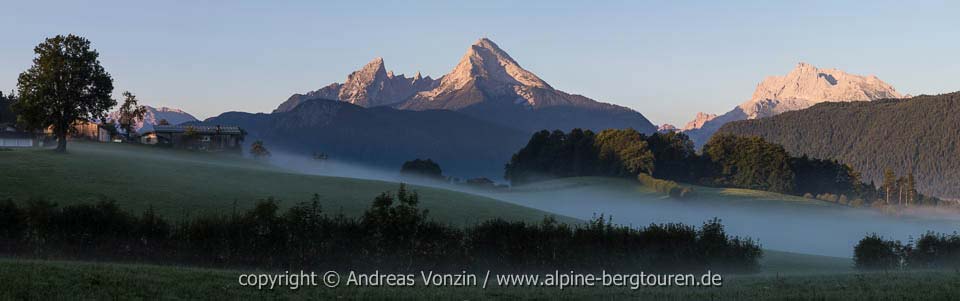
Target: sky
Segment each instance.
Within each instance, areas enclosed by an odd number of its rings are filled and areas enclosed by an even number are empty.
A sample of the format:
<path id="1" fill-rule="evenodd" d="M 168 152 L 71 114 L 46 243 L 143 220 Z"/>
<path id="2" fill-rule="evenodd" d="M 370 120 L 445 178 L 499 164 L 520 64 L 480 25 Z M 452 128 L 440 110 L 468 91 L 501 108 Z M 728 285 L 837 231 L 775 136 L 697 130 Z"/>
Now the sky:
<path id="1" fill-rule="evenodd" d="M 876 75 L 904 94 L 935 94 L 960 90 L 960 23 L 958 2 L 938 1 L 513 1 L 486 0 L 482 1 L 85 1 L 4 1 L 0 6 L 0 89 L 6 93 L 16 87 L 17 76 L 31 64 L 33 46 L 56 34 L 76 33 L 91 40 L 103 65 L 114 78 L 116 99 L 126 89 L 136 94 L 143 104 L 181 108 L 202 119 L 228 111 L 269 112 L 292 94 L 315 90 L 345 77 L 375 57 L 383 57 L 387 68 L 397 74 L 442 76 L 451 70 L 470 45 L 483 36 L 491 39 L 523 66 L 560 90 L 633 108 L 656 124 L 669 123 L 682 126 L 698 112 L 722 113 L 749 99 L 757 84 L 767 76 L 787 74 L 801 60 L 822 68 L 838 68 L 855 74 Z"/>

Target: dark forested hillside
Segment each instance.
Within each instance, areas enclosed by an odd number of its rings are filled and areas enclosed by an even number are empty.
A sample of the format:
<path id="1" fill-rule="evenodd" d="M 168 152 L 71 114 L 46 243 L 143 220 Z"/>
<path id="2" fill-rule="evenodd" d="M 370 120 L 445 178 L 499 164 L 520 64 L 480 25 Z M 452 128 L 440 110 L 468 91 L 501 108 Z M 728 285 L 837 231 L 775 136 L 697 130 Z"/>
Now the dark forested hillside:
<path id="1" fill-rule="evenodd" d="M 11 107 L 13 100 L 9 98 L 0 91 L 0 124 L 12 124 L 16 122 L 16 115 L 12 111 Z"/>
<path id="2" fill-rule="evenodd" d="M 960 92 L 931 96 L 924 95 L 908 99 L 858 102 L 822 103 L 803 110 L 783 113 L 774 117 L 728 123 L 720 129 L 720 133 L 762 137 L 766 140 L 781 145 L 794 156 L 807 155 L 816 158 L 836 159 L 850 165 L 861 173 L 865 182 L 882 182 L 884 168 L 890 168 L 897 174 L 914 173 L 920 193 L 955 199 L 960 198 Z"/>
<path id="3" fill-rule="evenodd" d="M 529 136 L 524 132 L 476 119 L 458 112 L 436 110 L 418 111 L 398 110 L 386 107 L 366 108 L 339 101 L 317 99 L 304 102 L 291 111 L 268 114 L 257 114 L 230 112 L 208 119 L 203 123 L 237 125 L 249 132 L 248 141 L 262 140 L 270 149 L 307 156 L 320 153 L 327 155 L 333 160 L 359 163 L 383 168 L 387 170 L 398 170 L 405 161 L 417 158 L 430 158 L 444 167 L 444 171 L 456 176 L 500 178 L 504 164 L 515 150 L 521 147 Z"/>

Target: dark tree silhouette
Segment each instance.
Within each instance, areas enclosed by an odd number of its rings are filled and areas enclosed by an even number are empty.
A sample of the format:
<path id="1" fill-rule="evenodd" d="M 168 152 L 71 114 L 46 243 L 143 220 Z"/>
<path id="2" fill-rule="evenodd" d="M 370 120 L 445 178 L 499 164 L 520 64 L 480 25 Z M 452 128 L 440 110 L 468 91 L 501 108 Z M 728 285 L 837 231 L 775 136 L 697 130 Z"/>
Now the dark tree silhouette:
<path id="1" fill-rule="evenodd" d="M 405 162 L 401 167 L 401 175 L 408 176 L 413 176 L 424 177 L 424 178 L 441 180 L 443 179 L 442 170 L 438 164 L 430 159 L 423 160 L 421 159 L 416 159 L 414 160 Z"/>
<path id="2" fill-rule="evenodd" d="M 22 123 L 34 129 L 44 129 L 50 126 L 58 139 L 57 152 L 66 152 L 66 136 L 76 122 L 98 119 L 102 120 L 109 109 L 117 104 L 111 97 L 113 86 L 112 78 L 100 64 L 98 52 L 90 48 L 90 41 L 85 38 L 70 34 L 66 36 L 59 35 L 47 39 L 34 49 L 36 56 L 31 67 L 19 75 L 18 83 L 19 98 L 14 107 Z"/>
<path id="3" fill-rule="evenodd" d="M 124 91 L 123 95 L 125 99 L 119 110 L 119 118 L 118 122 L 122 129 L 124 129 L 126 137 L 129 141 L 133 129 L 133 125 L 142 120 L 146 112 L 146 107 L 139 105 L 135 95 L 128 91 Z"/>

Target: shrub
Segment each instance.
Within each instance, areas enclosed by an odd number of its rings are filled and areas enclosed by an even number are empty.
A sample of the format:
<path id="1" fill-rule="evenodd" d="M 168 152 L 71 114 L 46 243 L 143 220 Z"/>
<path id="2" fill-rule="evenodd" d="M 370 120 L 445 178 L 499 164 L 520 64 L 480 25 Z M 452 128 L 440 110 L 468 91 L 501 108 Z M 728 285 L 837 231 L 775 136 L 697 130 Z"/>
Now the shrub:
<path id="1" fill-rule="evenodd" d="M 907 258 L 907 262 L 910 267 L 919 268 L 956 268 L 960 267 L 960 237 L 956 233 L 949 235 L 938 234 L 932 232 L 928 232 L 920 236 Z"/>
<path id="2" fill-rule="evenodd" d="M 901 263 L 903 259 L 902 254 L 903 247 L 899 241 L 888 241 L 884 239 L 876 234 L 872 234 L 860 240 L 854 249 L 854 261 L 857 268 L 865 270 L 887 270 L 901 267 Z"/>
<path id="3" fill-rule="evenodd" d="M 638 181 L 645 186 L 652 188 L 658 192 L 667 194 L 671 197 L 680 199 L 690 197 L 693 193 L 693 189 L 689 187 L 673 181 L 657 179 L 645 173 L 642 173 L 637 176 Z"/>

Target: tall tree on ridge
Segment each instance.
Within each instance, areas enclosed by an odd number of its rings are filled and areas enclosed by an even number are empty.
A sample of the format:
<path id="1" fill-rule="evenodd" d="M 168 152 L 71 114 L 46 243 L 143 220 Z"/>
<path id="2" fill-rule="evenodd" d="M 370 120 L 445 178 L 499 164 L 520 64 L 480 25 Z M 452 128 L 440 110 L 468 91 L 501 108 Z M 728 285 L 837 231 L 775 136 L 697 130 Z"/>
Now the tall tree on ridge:
<path id="1" fill-rule="evenodd" d="M 884 196 L 886 204 L 890 204 L 890 196 L 893 190 L 893 186 L 895 185 L 896 180 L 896 176 L 891 168 L 888 167 L 884 169 L 883 180 L 883 186 Z"/>

